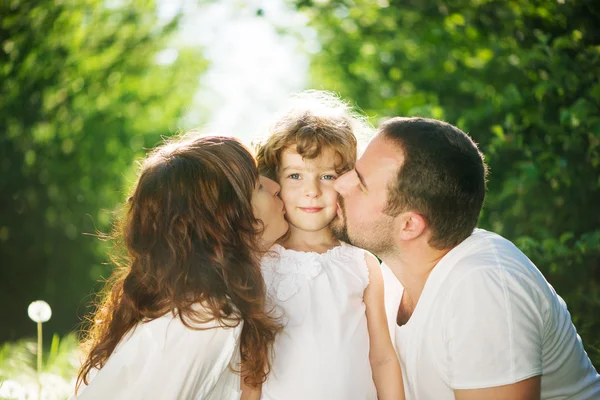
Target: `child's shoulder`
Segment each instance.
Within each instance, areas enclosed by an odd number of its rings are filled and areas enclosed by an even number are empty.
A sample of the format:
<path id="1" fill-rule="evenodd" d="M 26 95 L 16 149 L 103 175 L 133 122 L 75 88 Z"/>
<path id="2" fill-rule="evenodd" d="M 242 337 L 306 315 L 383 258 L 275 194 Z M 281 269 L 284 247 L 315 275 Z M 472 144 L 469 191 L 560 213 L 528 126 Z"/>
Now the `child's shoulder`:
<path id="1" fill-rule="evenodd" d="M 378 264 L 377 258 L 368 251 L 350 244 L 342 243 L 340 247 L 340 252 L 342 255 L 342 261 L 347 261 L 348 259 L 352 259 L 352 263 L 346 263 L 346 268 L 355 275 L 362 281 L 364 290 L 369 283 L 370 274 L 369 270 L 374 263 Z"/>
<path id="2" fill-rule="evenodd" d="M 344 242 L 341 242 L 341 247 L 344 247 L 346 251 L 350 252 L 358 257 L 364 257 L 365 261 L 374 260 L 378 261 L 378 259 L 370 252 L 369 251 L 355 246 Z"/>

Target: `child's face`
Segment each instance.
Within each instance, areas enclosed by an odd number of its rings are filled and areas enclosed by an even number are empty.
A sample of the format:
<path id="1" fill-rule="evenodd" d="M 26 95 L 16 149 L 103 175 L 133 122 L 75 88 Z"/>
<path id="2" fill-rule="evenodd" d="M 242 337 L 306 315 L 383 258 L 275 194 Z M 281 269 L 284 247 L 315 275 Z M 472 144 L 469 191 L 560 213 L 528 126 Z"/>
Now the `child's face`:
<path id="1" fill-rule="evenodd" d="M 278 169 L 278 180 L 281 186 L 280 196 L 284 203 L 286 212 L 286 218 L 293 227 L 303 231 L 314 232 L 326 229 L 336 215 L 337 207 L 337 193 L 333 188 L 333 184 L 338 175 L 335 170 L 336 162 L 340 158 L 333 149 L 325 149 L 317 159 L 303 159 L 292 147 L 283 151 L 280 165 Z"/>

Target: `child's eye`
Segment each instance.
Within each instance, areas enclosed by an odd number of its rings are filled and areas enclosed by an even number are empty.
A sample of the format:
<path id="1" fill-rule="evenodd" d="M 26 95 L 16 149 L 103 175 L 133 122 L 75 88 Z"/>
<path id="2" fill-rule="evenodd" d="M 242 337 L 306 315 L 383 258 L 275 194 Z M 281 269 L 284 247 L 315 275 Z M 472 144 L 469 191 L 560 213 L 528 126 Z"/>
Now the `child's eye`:
<path id="1" fill-rule="evenodd" d="M 336 178 L 336 176 L 335 175 L 331 175 L 327 174 L 329 175 L 324 175 L 323 174 L 322 179 L 327 180 L 335 180 Z"/>
<path id="2" fill-rule="evenodd" d="M 292 173 L 294 174 L 290 174 L 288 177 L 291 179 L 300 179 L 300 177 L 298 173 Z"/>

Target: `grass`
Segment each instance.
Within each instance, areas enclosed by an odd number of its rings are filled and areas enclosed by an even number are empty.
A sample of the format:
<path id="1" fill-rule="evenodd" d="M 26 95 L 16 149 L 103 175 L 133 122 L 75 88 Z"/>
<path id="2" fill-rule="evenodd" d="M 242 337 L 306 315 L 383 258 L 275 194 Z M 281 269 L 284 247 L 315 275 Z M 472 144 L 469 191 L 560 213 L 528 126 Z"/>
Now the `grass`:
<path id="1" fill-rule="evenodd" d="M 39 399 L 48 400 L 60 400 L 67 399 L 73 393 L 80 355 L 77 336 L 73 333 L 60 339 L 58 335 L 53 335 L 50 351 L 44 353 L 44 360 L 41 372 L 38 376 L 36 369 L 37 345 L 35 340 L 26 339 L 15 342 L 2 344 L 0 348 L 0 400 L 10 399 L 29 400 Z"/>

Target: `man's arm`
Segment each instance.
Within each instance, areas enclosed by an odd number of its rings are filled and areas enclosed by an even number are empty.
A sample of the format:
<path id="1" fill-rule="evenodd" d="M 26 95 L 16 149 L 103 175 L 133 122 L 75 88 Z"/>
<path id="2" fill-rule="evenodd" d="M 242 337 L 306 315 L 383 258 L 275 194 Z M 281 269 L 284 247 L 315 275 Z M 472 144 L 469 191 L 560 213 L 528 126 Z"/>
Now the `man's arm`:
<path id="1" fill-rule="evenodd" d="M 391 341 L 384 304 L 384 286 L 379 263 L 371 254 L 365 253 L 365 259 L 369 272 L 369 284 L 365 290 L 364 297 L 370 342 L 370 348 L 369 355 L 373 377 L 379 400 L 391 399 L 396 400 L 401 400 L 405 399 L 402 375 L 399 362 Z"/>
<path id="2" fill-rule="evenodd" d="M 475 399 L 540 399 L 541 393 L 542 357 L 542 321 L 541 308 L 536 297 L 535 289 L 531 288 L 530 283 L 519 275 L 515 276 L 505 269 L 492 265 L 471 268 L 453 288 L 446 300 L 446 308 L 440 315 L 445 343 L 445 350 L 440 354 L 448 360 L 444 368 L 447 374 L 449 385 L 453 388 L 456 399 L 464 400 Z M 470 387 L 478 387 L 481 389 L 462 389 Z"/>
<path id="3" fill-rule="evenodd" d="M 456 400 L 477 400 L 481 399 L 500 400 L 540 400 L 541 392 L 541 377 L 539 375 L 513 384 L 481 389 L 468 389 L 454 390 L 454 393 Z"/>

